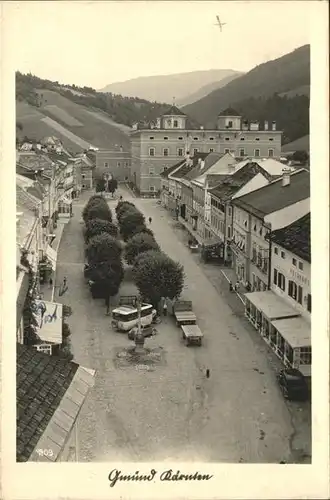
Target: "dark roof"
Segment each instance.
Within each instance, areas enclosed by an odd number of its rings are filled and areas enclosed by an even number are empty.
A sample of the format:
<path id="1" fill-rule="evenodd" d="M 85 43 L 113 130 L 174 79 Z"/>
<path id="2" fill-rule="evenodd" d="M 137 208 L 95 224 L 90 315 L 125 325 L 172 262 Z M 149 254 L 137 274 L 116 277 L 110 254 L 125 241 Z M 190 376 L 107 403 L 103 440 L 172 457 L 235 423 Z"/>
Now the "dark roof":
<path id="1" fill-rule="evenodd" d="M 207 174 L 206 177 L 208 185 L 208 190 L 210 190 L 215 187 L 219 185 L 219 184 L 225 176 L 222 174 Z"/>
<path id="2" fill-rule="evenodd" d="M 178 116 L 176 115 L 186 116 L 180 109 L 173 105 L 164 113 L 163 112 L 163 116 L 171 116 L 169 115 Z"/>
<path id="3" fill-rule="evenodd" d="M 254 177 L 259 173 L 262 173 L 269 181 L 272 177 L 266 172 L 256 163 L 248 163 L 231 175 L 227 175 L 222 178 L 218 182 L 216 187 L 210 189 L 210 193 L 221 200 L 225 201 L 229 199 Z"/>
<path id="4" fill-rule="evenodd" d="M 17 358 L 16 369 L 17 385 L 16 389 L 17 399 L 17 442 L 16 455 L 18 463 L 28 460 L 55 411 L 59 405 L 77 370 L 79 365 L 73 362 L 67 362 L 55 356 L 50 356 L 39 352 L 34 348 L 17 344 Z"/>
<path id="5" fill-rule="evenodd" d="M 186 160 L 181 160 L 181 161 L 172 166 L 168 167 L 161 172 L 160 175 L 160 176 L 164 178 L 168 178 L 169 174 L 170 174 L 181 165 L 186 162 L 184 161 Z"/>
<path id="6" fill-rule="evenodd" d="M 220 112 L 218 116 L 235 116 L 239 117 L 241 116 L 236 110 L 231 107 L 229 107 L 227 108 L 221 112 Z"/>
<path id="7" fill-rule="evenodd" d="M 184 178 L 187 180 L 192 180 L 201 175 L 202 174 L 206 173 L 208 169 L 216 163 L 223 155 L 222 154 L 213 152 L 214 153 L 198 153 L 194 156 L 193 160 L 196 156 L 197 160 L 194 164 L 194 168 L 187 173 Z M 198 164 L 198 158 L 201 157 L 204 161 L 205 159 L 205 165 L 202 172 L 201 171 L 200 167 Z"/>
<path id="8" fill-rule="evenodd" d="M 274 181 L 267 185 L 252 192 L 232 200 L 234 204 L 255 215 L 262 218 L 266 215 L 282 209 L 286 207 L 310 197 L 310 175 L 308 171 L 304 169 L 301 169 L 290 174 L 290 184 L 282 187 L 282 178 Z"/>
<path id="9" fill-rule="evenodd" d="M 310 223 L 310 212 L 308 214 L 285 227 L 277 230 L 271 233 L 271 240 L 289 251 L 308 262 L 311 262 L 311 246 Z"/>
<path id="10" fill-rule="evenodd" d="M 188 164 L 184 163 L 180 169 L 172 176 L 180 179 L 184 178 L 189 180 L 191 172 L 195 171 L 195 170 L 198 165 L 198 160 L 201 159 L 205 159 L 208 154 L 209 153 L 197 153 L 190 159 L 192 160 L 192 164 Z M 190 178 L 194 178 L 194 175 L 193 177 Z"/>

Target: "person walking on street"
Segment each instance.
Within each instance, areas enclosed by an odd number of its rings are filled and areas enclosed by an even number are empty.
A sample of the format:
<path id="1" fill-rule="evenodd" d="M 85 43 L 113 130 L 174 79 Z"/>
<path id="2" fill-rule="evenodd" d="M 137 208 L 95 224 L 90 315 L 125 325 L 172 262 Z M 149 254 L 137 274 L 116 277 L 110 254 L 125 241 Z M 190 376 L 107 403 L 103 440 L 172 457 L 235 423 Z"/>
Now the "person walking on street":
<path id="1" fill-rule="evenodd" d="M 210 378 L 210 369 L 206 369 L 206 378 Z"/>
<path id="2" fill-rule="evenodd" d="M 152 218 L 150 216 L 149 218 L 148 221 L 149 219 L 149 224 L 153 223 L 152 222 Z"/>
<path id="3" fill-rule="evenodd" d="M 166 316 L 167 316 L 167 305 L 166 301 L 164 301 L 163 308 L 163 315 Z"/>
<path id="4" fill-rule="evenodd" d="M 51 288 L 53 284 L 53 280 L 51 277 L 49 280 L 49 287 Z"/>
<path id="5" fill-rule="evenodd" d="M 237 292 L 239 288 L 240 284 L 239 281 L 236 281 L 235 286 L 235 292 Z"/>
<path id="6" fill-rule="evenodd" d="M 109 316 L 110 310 L 110 297 L 108 294 L 105 299 L 106 311 L 106 315 Z"/>

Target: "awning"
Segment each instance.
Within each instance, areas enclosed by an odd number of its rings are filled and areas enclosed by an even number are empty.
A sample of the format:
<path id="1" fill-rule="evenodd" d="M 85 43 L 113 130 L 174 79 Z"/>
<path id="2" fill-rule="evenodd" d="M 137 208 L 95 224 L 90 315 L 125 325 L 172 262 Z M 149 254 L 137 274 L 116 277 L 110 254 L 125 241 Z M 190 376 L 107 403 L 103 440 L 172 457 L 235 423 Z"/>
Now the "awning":
<path id="1" fill-rule="evenodd" d="M 33 312 L 33 314 L 37 322 L 36 328 L 36 332 L 38 336 L 43 342 L 47 342 L 55 344 L 62 344 L 62 327 L 63 305 L 59 303 L 55 303 L 41 300 L 35 300 L 35 306 Z"/>
<path id="2" fill-rule="evenodd" d="M 50 261 L 51 261 L 53 268 L 54 269 L 55 269 L 57 260 L 57 252 L 49 245 L 47 245 L 46 250 L 46 254 Z"/>
<path id="3" fill-rule="evenodd" d="M 307 347 L 311 347 L 311 326 L 304 318 L 300 316 L 301 317 L 281 319 L 273 321 L 272 324 L 292 348 Z"/>
<path id="4" fill-rule="evenodd" d="M 273 292 L 271 291 L 263 291 L 261 292 L 252 292 L 244 294 L 247 300 L 250 302 L 270 320 L 295 317 L 300 316 L 298 312 L 291 307 L 282 299 Z"/>

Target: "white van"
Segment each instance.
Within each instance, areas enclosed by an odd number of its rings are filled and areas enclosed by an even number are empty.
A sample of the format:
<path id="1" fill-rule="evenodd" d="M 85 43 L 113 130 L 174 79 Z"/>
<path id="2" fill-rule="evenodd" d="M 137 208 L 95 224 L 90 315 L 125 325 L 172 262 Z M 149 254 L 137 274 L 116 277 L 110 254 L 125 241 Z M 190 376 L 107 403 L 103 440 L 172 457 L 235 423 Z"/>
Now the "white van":
<path id="1" fill-rule="evenodd" d="M 117 308 L 112 311 L 112 321 L 111 323 L 112 327 L 120 331 L 128 331 L 132 328 L 138 324 L 138 311 L 136 307 L 128 305 L 124 305 Z M 142 327 L 151 325 L 152 321 L 156 315 L 156 311 L 151 304 L 145 304 L 145 303 L 141 305 L 141 325 Z"/>

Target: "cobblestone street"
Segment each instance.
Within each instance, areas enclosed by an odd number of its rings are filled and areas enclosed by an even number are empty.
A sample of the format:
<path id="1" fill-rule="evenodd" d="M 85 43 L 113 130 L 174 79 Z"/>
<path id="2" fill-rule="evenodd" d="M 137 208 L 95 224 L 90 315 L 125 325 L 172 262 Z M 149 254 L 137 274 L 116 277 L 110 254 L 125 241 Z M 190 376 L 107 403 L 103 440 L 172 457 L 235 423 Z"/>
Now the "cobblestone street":
<path id="1" fill-rule="evenodd" d="M 158 335 L 147 342 L 148 347 L 161 347 L 164 361 L 151 371 L 138 370 L 133 367 L 120 367 L 114 362 L 117 349 L 128 347 L 127 335 L 113 332 L 102 301 L 92 299 L 83 275 L 84 251 L 82 232 L 81 212 L 90 192 L 73 204 L 74 216 L 64 230 L 58 257 L 56 283 L 61 282 L 67 275 L 69 289 L 63 297 L 55 299 L 71 306 L 74 313 L 69 319 L 74 357 L 77 362 L 97 371 L 95 385 L 82 410 L 78 432 L 78 455 L 80 461 L 109 461 L 113 460 L 146 461 L 163 460 L 267 463 L 292 460 L 290 449 L 294 420 L 277 386 L 274 371 L 277 361 L 242 315 L 242 309 L 228 296 L 225 278 L 200 263 L 198 256 L 192 255 L 185 244 L 184 235 L 175 227 L 172 219 L 154 200 L 132 199 L 147 218 L 152 217 L 151 227 L 160 246 L 168 255 L 184 265 L 188 290 L 201 328 L 206 337 L 202 348 L 188 348 L 181 342 L 180 332 L 170 317 L 157 326 Z M 210 380 L 205 377 L 205 368 L 210 368 Z M 117 202 L 110 200 L 109 204 L 113 212 Z M 121 191 L 125 199 L 130 199 L 127 191 Z"/>

